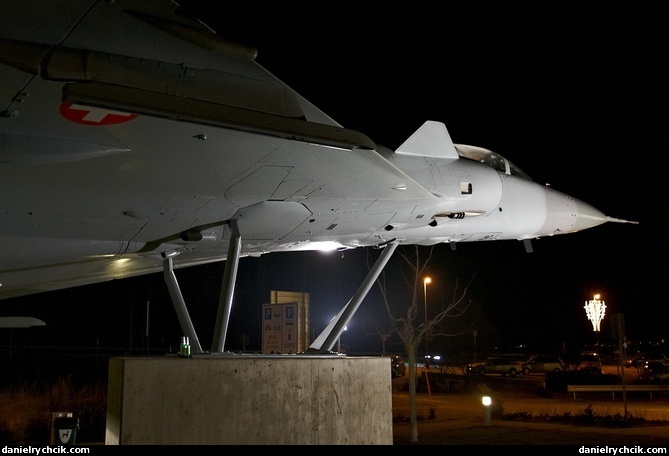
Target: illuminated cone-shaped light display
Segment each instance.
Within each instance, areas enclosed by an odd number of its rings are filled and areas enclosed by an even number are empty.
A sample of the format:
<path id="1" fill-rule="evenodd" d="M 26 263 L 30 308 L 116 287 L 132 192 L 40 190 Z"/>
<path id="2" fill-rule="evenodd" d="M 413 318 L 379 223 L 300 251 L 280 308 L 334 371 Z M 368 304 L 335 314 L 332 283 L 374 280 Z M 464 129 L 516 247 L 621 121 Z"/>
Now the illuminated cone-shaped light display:
<path id="1" fill-rule="evenodd" d="M 604 317 L 605 313 L 606 306 L 604 301 L 600 300 L 600 294 L 595 294 L 592 300 L 586 301 L 584 308 L 586 312 L 587 317 L 591 322 L 593 326 L 593 330 L 596 332 L 600 332 L 600 324 Z"/>

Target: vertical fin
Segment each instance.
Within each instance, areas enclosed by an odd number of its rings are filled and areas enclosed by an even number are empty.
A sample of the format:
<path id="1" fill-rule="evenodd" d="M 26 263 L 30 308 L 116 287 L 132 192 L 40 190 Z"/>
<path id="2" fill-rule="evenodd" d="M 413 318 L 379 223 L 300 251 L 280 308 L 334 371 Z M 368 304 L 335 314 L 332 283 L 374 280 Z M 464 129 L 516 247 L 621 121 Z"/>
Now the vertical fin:
<path id="1" fill-rule="evenodd" d="M 449 133 L 444 123 L 432 121 L 426 121 L 423 125 L 394 152 L 400 154 L 447 158 L 460 158 L 455 148 Z"/>

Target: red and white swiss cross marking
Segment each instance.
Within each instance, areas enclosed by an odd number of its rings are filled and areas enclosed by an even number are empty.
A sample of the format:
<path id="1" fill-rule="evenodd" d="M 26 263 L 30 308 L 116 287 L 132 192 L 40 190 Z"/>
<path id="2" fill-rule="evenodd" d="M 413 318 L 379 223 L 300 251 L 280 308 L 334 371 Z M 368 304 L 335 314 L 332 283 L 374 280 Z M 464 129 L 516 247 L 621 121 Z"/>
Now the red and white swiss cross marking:
<path id="1" fill-rule="evenodd" d="M 62 102 L 60 108 L 60 114 L 65 118 L 73 122 L 88 125 L 93 125 L 100 126 L 118 124 L 134 119 L 138 115 L 135 114 L 88 106 L 78 105 L 67 102 Z"/>

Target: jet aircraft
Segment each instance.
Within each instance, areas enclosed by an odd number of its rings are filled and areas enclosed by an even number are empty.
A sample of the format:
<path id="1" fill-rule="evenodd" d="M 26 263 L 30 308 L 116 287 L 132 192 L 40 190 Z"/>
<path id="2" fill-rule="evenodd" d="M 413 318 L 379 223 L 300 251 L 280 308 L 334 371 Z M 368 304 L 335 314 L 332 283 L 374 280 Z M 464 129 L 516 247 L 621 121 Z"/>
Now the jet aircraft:
<path id="1" fill-rule="evenodd" d="M 241 258 L 281 252 L 333 249 L 382 248 L 383 253 L 358 292 L 310 347 L 317 352 L 330 350 L 397 245 L 428 245 L 508 240 L 523 241 L 529 251 L 531 239 L 573 233 L 609 222 L 636 223 L 607 216 L 586 202 L 536 182 L 503 156 L 485 148 L 454 143 L 444 123 L 427 119 L 397 150 L 391 151 L 362 133 L 345 128 L 256 62 L 257 50 L 227 41 L 173 1 L 75 0 L 41 2 L 6 0 L 0 20 L 0 188 L 2 207 L 0 234 L 0 300 L 8 298 L 163 271 L 185 335 L 190 336 L 194 353 L 223 353 L 238 264 Z M 221 300 L 212 349 L 204 350 L 193 328 L 173 270 L 225 260 Z"/>

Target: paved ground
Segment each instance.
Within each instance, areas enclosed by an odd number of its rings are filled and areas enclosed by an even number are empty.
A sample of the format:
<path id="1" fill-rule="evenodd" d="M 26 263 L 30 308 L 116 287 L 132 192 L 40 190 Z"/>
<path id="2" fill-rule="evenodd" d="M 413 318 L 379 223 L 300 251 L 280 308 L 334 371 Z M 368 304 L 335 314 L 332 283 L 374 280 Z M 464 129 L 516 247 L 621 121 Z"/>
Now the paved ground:
<path id="1" fill-rule="evenodd" d="M 633 446 L 669 448 L 669 396 L 651 399 L 641 396 L 629 398 L 626 404 L 619 400 L 614 401 L 599 397 L 597 401 L 573 400 L 572 396 L 566 394 L 547 398 L 539 398 L 534 395 L 500 391 L 470 391 L 462 392 L 431 394 L 423 393 L 418 395 L 418 443 L 411 443 L 409 422 L 395 422 L 394 427 L 394 445 L 571 445 L 596 447 L 609 446 Z M 493 410 L 501 406 L 504 415 L 521 412 L 530 413 L 534 416 L 552 416 L 560 414 L 582 415 L 588 407 L 597 415 L 610 416 L 617 414 L 624 416 L 625 408 L 634 417 L 644 418 L 644 425 L 623 428 L 501 420 L 501 414 L 491 414 L 490 422 L 485 422 L 481 398 L 484 393 L 493 396 Z M 409 416 L 408 393 L 396 387 L 393 396 L 393 414 L 396 419 Z M 430 409 L 434 409 L 434 419 L 429 419 Z"/>

